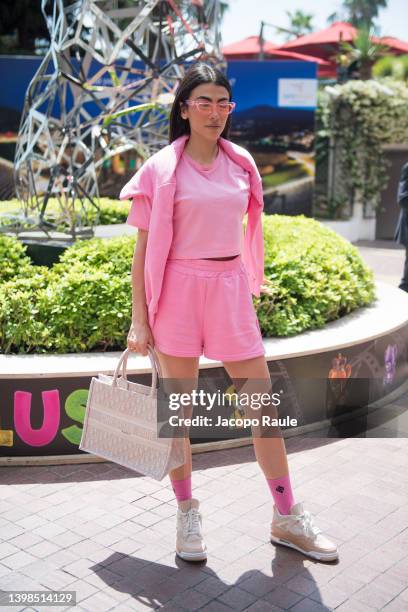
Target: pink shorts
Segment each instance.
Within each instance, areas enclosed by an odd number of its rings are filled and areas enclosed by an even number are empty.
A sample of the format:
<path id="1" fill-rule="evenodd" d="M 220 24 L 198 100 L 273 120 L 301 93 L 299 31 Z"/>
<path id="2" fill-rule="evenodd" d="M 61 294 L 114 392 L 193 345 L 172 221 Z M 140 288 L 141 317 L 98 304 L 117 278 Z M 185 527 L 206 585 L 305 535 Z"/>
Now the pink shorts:
<path id="1" fill-rule="evenodd" d="M 198 357 L 203 354 L 210 359 L 222 361 L 235 361 L 265 355 L 260 328 L 253 303 L 246 272 L 240 255 L 230 260 L 180 259 L 167 259 L 156 316 L 152 332 L 155 344 L 160 351 L 170 355 L 186 357 Z"/>

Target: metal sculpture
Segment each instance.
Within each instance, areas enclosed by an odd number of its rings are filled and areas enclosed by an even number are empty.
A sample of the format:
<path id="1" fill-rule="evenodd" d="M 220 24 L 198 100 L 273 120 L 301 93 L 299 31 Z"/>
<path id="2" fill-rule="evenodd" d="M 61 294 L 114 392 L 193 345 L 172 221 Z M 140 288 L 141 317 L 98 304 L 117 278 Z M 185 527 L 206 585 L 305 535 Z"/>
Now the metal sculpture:
<path id="1" fill-rule="evenodd" d="M 49 49 L 27 90 L 15 156 L 15 176 L 16 192 L 23 205 L 25 223 L 41 229 L 49 236 L 51 230 L 66 228 L 71 238 L 92 234 L 94 225 L 98 220 L 98 175 L 101 168 L 109 159 L 135 149 L 139 160 L 145 159 L 168 142 L 168 111 L 178 84 L 184 73 L 186 62 L 201 59 L 225 71 L 220 50 L 220 0 L 78 0 L 70 2 L 62 0 L 42 0 L 42 11 L 48 24 L 51 42 Z M 50 198 L 54 198 L 52 211 L 48 205 Z"/>

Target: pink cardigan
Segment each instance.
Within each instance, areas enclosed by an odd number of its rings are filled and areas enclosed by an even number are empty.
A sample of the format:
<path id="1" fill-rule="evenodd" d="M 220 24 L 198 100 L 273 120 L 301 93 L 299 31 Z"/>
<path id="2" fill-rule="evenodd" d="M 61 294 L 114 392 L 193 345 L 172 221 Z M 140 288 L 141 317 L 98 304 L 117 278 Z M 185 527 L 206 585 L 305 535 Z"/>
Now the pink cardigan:
<path id="1" fill-rule="evenodd" d="M 146 251 L 144 275 L 149 324 L 152 330 L 157 310 L 167 257 L 172 243 L 173 229 L 172 225 L 174 196 L 176 187 L 175 170 L 189 135 L 183 135 L 151 156 L 122 189 L 118 198 L 122 200 L 145 194 L 150 200 L 152 205 Z M 251 191 L 247 213 L 248 217 L 243 246 L 242 258 L 252 293 L 259 298 L 264 275 L 264 248 L 262 222 L 262 213 L 264 205 L 262 183 L 260 175 L 252 156 L 246 149 L 220 136 L 218 143 L 231 158 L 249 172 Z"/>

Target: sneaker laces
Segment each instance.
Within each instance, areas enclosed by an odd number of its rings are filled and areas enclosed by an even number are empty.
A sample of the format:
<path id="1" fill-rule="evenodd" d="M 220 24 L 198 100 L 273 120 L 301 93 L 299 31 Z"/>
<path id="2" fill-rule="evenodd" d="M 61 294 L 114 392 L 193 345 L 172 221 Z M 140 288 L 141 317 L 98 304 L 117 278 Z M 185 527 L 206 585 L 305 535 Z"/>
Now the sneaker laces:
<path id="1" fill-rule="evenodd" d="M 187 525 L 187 536 L 201 536 L 200 528 L 201 528 L 199 517 L 199 513 L 196 508 L 192 508 L 185 514 L 185 521 Z"/>
<path id="2" fill-rule="evenodd" d="M 307 535 L 311 535 L 315 536 L 322 532 L 321 529 L 314 524 L 312 515 L 309 511 L 305 510 L 302 514 L 296 516 L 295 520 L 301 524 L 303 530 Z"/>

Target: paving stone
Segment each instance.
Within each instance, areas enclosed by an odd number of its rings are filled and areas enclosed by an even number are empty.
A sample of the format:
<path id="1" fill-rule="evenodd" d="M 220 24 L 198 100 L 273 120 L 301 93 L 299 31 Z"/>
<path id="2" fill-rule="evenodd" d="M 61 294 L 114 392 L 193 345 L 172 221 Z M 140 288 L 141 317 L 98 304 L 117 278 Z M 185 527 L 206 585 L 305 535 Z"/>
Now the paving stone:
<path id="1" fill-rule="evenodd" d="M 7 527 L 2 529 L 1 535 L 1 539 L 4 541 L 11 540 L 20 535 L 25 533 L 25 528 L 17 524 L 14 524 L 9 522 L 9 524 Z M 22 520 L 28 520 L 26 516 L 26 518 Z"/>
<path id="2" fill-rule="evenodd" d="M 330 583 L 314 590 L 308 597 L 314 600 L 322 605 L 324 605 L 330 608 L 335 608 L 345 602 L 348 598 L 347 593 L 337 588 Z"/>
<path id="3" fill-rule="evenodd" d="M 87 559 L 81 559 L 73 563 L 68 564 L 64 567 L 64 571 L 70 574 L 75 577 L 79 578 L 83 578 L 89 575 L 93 574 L 93 568 L 92 570 L 93 563 Z"/>
<path id="4" fill-rule="evenodd" d="M 92 573 L 85 576 L 85 581 L 95 586 L 100 590 L 104 589 L 108 586 L 115 583 L 120 582 L 122 576 L 121 576 L 114 572 L 110 571 L 108 567 L 99 568 Z"/>
<path id="5" fill-rule="evenodd" d="M 303 596 L 288 589 L 284 586 L 279 586 L 263 596 L 263 599 L 269 602 L 273 605 L 286 609 L 291 608 L 303 598 Z"/>
<path id="6" fill-rule="evenodd" d="M 85 599 L 81 603 L 81 607 L 85 610 L 92 612 L 104 612 L 114 608 L 117 602 L 114 597 L 102 591 L 96 593 Z"/>
<path id="7" fill-rule="evenodd" d="M 52 590 L 73 590 L 67 587 L 76 579 L 72 575 L 68 573 L 61 569 L 57 569 L 38 578 L 38 579 L 45 588 Z"/>
<path id="8" fill-rule="evenodd" d="M 23 551 L 18 552 L 7 556 L 2 560 L 3 565 L 10 568 L 12 570 L 16 570 L 21 568 L 36 560 L 35 556 L 30 554 Z"/>
<path id="9" fill-rule="evenodd" d="M 19 552 L 20 552 L 20 547 L 13 544 L 14 543 L 8 542 L 3 542 L 1 546 L 1 555 L 3 560 L 9 556 L 14 555 Z"/>
<path id="10" fill-rule="evenodd" d="M 195 586 L 195 590 L 199 592 L 217 597 L 229 589 L 229 585 L 222 582 L 219 578 L 215 576 L 210 576 L 212 577 L 207 578 L 200 582 Z"/>
<path id="11" fill-rule="evenodd" d="M 392 589 L 382 588 L 376 580 L 358 591 L 353 596 L 354 599 L 370 606 L 376 609 L 381 609 L 391 602 L 396 596 Z"/>
<path id="12" fill-rule="evenodd" d="M 113 583 L 113 587 L 115 591 L 132 596 L 143 591 L 143 587 L 135 583 L 133 577 L 124 577 L 118 581 Z"/>
<path id="13" fill-rule="evenodd" d="M 308 579 L 301 575 L 297 575 L 291 579 L 284 584 L 290 590 L 301 595 L 308 596 L 316 589 L 316 583 L 312 580 Z"/>
<path id="14" fill-rule="evenodd" d="M 293 607 L 290 608 L 291 612 L 327 612 L 333 609 L 321 604 L 316 602 L 316 601 L 309 598 L 305 598 L 300 601 L 296 603 Z"/>
<path id="15" fill-rule="evenodd" d="M 53 540 L 60 534 L 65 532 L 65 528 L 62 526 L 52 522 L 48 521 L 48 522 L 33 529 L 33 533 L 42 537 L 49 540 Z"/>
<path id="16" fill-rule="evenodd" d="M 213 600 L 214 596 L 207 593 L 200 592 L 194 589 L 190 588 L 175 596 L 173 599 L 169 600 L 168 604 L 178 610 L 187 610 L 192 612 L 201 608 L 205 609 L 207 604 L 212 600 Z M 165 609 L 167 604 L 162 608 Z"/>
<path id="17" fill-rule="evenodd" d="M 246 612 L 281 612 L 282 608 L 273 605 L 266 601 L 261 599 L 256 602 L 247 608 L 246 607 Z"/>
<path id="18" fill-rule="evenodd" d="M 281 584 L 281 583 L 272 577 L 268 576 L 261 572 L 251 571 L 248 576 L 243 575 L 241 581 L 241 578 L 238 582 L 240 588 L 250 593 L 259 597 L 263 597 L 267 593 L 268 593 Z"/>
<path id="19" fill-rule="evenodd" d="M 403 439 L 317 439 L 305 437 L 285 440 L 295 494 L 316 516 L 316 523 L 339 544 L 340 560 L 334 564 L 318 563 L 289 548 L 273 546 L 269 541 L 272 502 L 251 446 L 193 455 L 193 492 L 201 501 L 204 533 L 209 551 L 207 563 L 191 564 L 181 560 L 174 553 L 177 503 L 168 481 L 158 483 L 108 463 L 82 466 L 40 466 L 7 470 L 7 486 L 0 486 L 0 536 L 2 552 L 0 575 L 2 584 L 29 584 L 41 589 L 66 590 L 76 586 L 80 599 L 77 610 L 142 610 L 161 609 L 166 612 L 182 610 L 226 610 L 320 612 L 334 609 L 338 612 L 370 612 L 381 609 L 394 612 L 408 608 L 408 589 L 405 582 L 408 571 L 408 442 Z M 390 491 L 384 504 L 379 489 Z M 14 559 L 15 568 L 7 564 L 7 559 Z"/>
<path id="20" fill-rule="evenodd" d="M 40 588 L 40 583 L 35 579 L 31 577 L 25 575 L 19 571 L 15 571 L 2 578 L 1 583 L 1 588 L 8 591 L 17 590 L 35 590 Z"/>
<path id="21" fill-rule="evenodd" d="M 345 602 L 336 608 L 336 612 L 372 612 L 380 608 L 372 607 L 364 603 L 353 598 L 350 598 Z"/>
<path id="22" fill-rule="evenodd" d="M 35 556 L 39 558 L 44 558 L 60 550 L 59 546 L 56 545 L 49 541 L 43 541 L 28 548 L 27 551 L 30 554 Z"/>
<path id="23" fill-rule="evenodd" d="M 56 567 L 64 568 L 65 566 L 78 560 L 78 556 L 71 552 L 69 548 L 66 548 L 53 553 L 49 555 L 46 559 L 53 567 L 58 568 Z"/>
<path id="24" fill-rule="evenodd" d="M 215 600 L 206 604 L 205 609 L 206 612 L 229 612 L 234 609 L 230 607 L 219 601 Z"/>
<path id="25" fill-rule="evenodd" d="M 235 586 L 226 591 L 221 595 L 217 597 L 217 600 L 229 606 L 235 610 L 243 610 L 254 603 L 256 600 L 256 596 Z"/>

